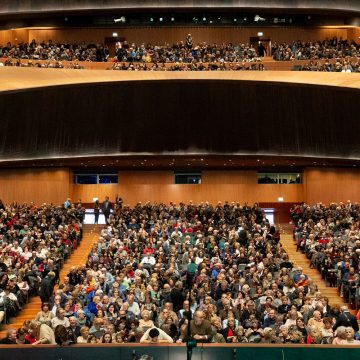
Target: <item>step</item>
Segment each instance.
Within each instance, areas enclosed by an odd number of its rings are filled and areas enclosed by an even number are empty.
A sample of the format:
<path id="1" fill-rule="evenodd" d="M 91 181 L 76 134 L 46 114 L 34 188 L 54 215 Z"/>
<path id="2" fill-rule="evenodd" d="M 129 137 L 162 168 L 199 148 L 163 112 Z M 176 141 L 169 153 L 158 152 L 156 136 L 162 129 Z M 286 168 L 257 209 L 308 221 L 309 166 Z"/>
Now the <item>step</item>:
<path id="1" fill-rule="evenodd" d="M 292 229 L 288 224 L 283 224 L 283 230 L 281 238 L 281 243 L 284 249 L 287 253 L 294 266 L 299 266 L 303 268 L 303 272 L 317 285 L 320 292 L 325 296 L 329 298 L 330 305 L 333 304 L 338 304 L 340 305 L 345 304 L 345 299 L 341 298 L 337 288 L 328 287 L 320 273 L 317 269 L 310 269 L 310 260 L 301 252 L 296 250 L 296 243 L 293 238 Z"/>
<path id="2" fill-rule="evenodd" d="M 80 245 L 78 247 L 70 256 L 65 262 L 60 272 L 60 279 L 63 279 L 70 271 L 71 267 L 76 266 L 80 266 L 85 263 L 86 263 L 88 255 L 93 245 L 97 240 L 101 230 L 103 226 L 84 225 L 83 230 L 83 238 Z M 41 308 L 41 299 L 38 297 L 32 297 L 26 305 L 24 305 L 23 310 L 15 317 L 10 319 L 10 324 L 0 324 L 0 339 L 6 335 L 6 329 L 11 328 L 20 328 L 25 320 L 33 320 Z"/>

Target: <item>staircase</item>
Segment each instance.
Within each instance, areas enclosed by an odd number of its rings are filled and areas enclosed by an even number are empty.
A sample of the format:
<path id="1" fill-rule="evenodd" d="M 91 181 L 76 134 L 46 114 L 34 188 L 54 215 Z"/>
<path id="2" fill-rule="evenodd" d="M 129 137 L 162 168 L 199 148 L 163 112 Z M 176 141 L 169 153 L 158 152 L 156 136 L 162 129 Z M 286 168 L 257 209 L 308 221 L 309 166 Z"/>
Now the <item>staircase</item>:
<path id="1" fill-rule="evenodd" d="M 68 274 L 72 266 L 79 266 L 87 262 L 88 255 L 92 249 L 93 245 L 97 242 L 102 226 L 96 225 L 83 225 L 83 237 L 78 247 L 65 262 L 60 272 L 60 284 L 63 278 Z M 2 324 L 0 330 L 0 339 L 6 336 L 6 330 L 12 328 L 17 329 L 21 327 L 25 320 L 33 320 L 41 308 L 41 300 L 39 296 L 29 298 L 29 301 L 23 308 L 17 316 L 10 319 L 10 323 L 5 325 Z"/>
<path id="2" fill-rule="evenodd" d="M 283 230 L 281 236 L 281 243 L 288 255 L 290 260 L 294 265 L 294 267 L 302 267 L 304 272 L 310 279 L 314 281 L 322 295 L 329 298 L 329 306 L 336 304 L 341 305 L 347 305 L 344 301 L 344 299 L 339 296 L 337 287 L 328 287 L 325 282 L 318 270 L 310 268 L 310 260 L 300 251 L 296 251 L 296 244 L 293 238 L 292 230 L 288 225 L 283 227 Z"/>

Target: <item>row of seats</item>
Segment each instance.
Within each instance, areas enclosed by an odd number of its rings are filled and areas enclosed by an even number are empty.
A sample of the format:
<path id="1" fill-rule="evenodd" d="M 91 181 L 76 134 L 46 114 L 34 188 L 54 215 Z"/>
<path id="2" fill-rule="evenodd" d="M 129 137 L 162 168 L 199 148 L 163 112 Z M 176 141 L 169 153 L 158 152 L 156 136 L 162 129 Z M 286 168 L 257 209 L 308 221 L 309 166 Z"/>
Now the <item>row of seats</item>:
<path id="1" fill-rule="evenodd" d="M 264 211 L 256 204 L 226 203 L 213 205 L 208 203 L 194 204 L 138 204 L 133 208 L 126 206 L 117 207 L 108 218 L 108 223 L 102 230 L 98 241 L 93 247 L 85 265 L 71 270 L 54 294 L 47 292 L 41 311 L 37 315 L 35 321 L 28 320 L 20 331 L 10 330 L 5 343 L 100 343 L 129 343 L 186 342 L 189 336 L 198 342 L 229 343 L 270 343 L 335 344 L 354 345 L 359 344 L 358 325 L 346 307 L 339 308 L 338 304 L 330 304 L 328 299 L 319 292 L 316 285 L 301 268 L 294 267 L 280 243 L 279 231 L 267 221 Z"/>

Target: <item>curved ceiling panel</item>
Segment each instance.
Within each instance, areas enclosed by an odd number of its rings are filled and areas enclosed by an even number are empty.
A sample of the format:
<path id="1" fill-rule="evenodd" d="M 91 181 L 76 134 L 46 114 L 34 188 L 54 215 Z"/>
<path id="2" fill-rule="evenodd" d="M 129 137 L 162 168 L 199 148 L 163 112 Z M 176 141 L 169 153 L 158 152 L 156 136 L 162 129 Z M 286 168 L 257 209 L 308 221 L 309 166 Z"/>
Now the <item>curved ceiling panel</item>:
<path id="1" fill-rule="evenodd" d="M 62 158 L 78 156 L 135 154 L 235 154 L 330 157 L 360 159 L 358 108 L 360 89 L 276 82 L 210 79 L 206 80 L 185 79 L 185 73 L 183 78 L 169 80 L 119 81 L 55 86 L 0 93 L 1 120 L 0 125 L 0 146 L 1 160 Z"/>
<path id="2" fill-rule="evenodd" d="M 79 11 L 115 9 L 138 9 L 180 8 L 188 8 L 192 9 L 203 8 L 207 9 L 218 8 L 279 9 L 290 9 L 294 10 L 309 9 L 321 9 L 345 11 L 356 12 L 360 12 L 360 4 L 358 0 L 296 0 L 292 1 L 278 0 L 212 0 L 205 2 L 201 0 L 184 0 L 179 2 L 178 0 L 164 0 L 160 1 L 148 0 L 74 0 L 69 1 L 63 0 L 53 0 L 41 1 L 23 0 L 19 1 L 11 0 L 3 0 L 0 4 L 0 14 L 42 12 L 73 11 Z"/>

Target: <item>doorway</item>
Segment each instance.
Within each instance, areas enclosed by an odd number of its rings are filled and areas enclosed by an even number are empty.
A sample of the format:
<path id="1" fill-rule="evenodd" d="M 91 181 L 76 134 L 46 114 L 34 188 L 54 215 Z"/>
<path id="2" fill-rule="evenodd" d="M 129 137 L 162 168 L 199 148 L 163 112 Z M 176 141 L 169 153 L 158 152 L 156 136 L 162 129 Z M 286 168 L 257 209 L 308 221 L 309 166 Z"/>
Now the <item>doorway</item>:
<path id="1" fill-rule="evenodd" d="M 110 56 L 112 59 L 115 55 L 116 51 L 116 43 L 120 42 L 124 42 L 126 39 L 123 37 L 105 37 L 105 42 L 104 40 L 105 46 L 107 46 L 108 47 Z"/>
<path id="2" fill-rule="evenodd" d="M 251 46 L 255 48 L 259 55 L 259 46 L 263 46 L 264 55 L 263 58 L 267 57 L 271 57 L 271 39 L 269 38 L 265 38 L 257 36 L 255 37 L 250 37 L 250 42 Z"/>

